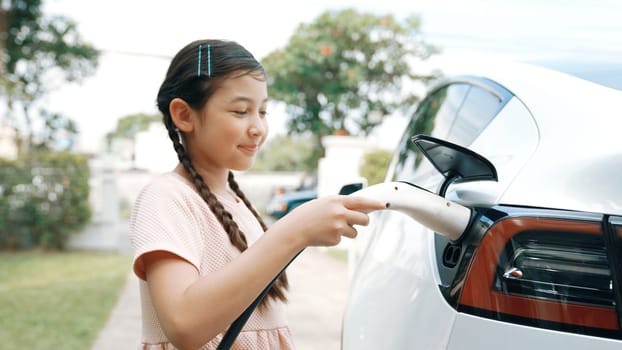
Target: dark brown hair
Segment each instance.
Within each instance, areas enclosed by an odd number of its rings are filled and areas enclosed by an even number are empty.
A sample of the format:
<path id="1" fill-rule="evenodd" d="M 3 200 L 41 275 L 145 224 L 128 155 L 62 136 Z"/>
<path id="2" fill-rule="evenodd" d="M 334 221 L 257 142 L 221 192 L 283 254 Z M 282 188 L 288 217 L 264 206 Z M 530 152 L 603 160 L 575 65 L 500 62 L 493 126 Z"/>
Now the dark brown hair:
<path id="1" fill-rule="evenodd" d="M 177 129 L 172 120 L 169 109 L 170 102 L 175 98 L 181 98 L 193 108 L 197 110 L 201 109 L 224 80 L 234 76 L 250 75 L 259 80 L 266 80 L 266 74 L 261 64 L 243 47 L 235 42 L 219 40 L 199 40 L 191 43 L 180 50 L 173 59 L 166 74 L 165 79 L 159 90 L 157 98 L 157 105 L 163 116 L 163 120 L 180 162 L 191 176 L 199 194 L 203 198 L 228 234 L 231 244 L 241 251 L 246 250 L 248 246 L 246 238 L 230 214 L 211 191 L 200 174 L 196 171 L 181 139 L 180 133 Z M 239 187 L 231 170 L 228 175 L 229 186 L 256 217 L 264 231 L 268 228 L 266 224 Z M 287 276 L 283 273 L 268 293 L 268 297 L 273 299 L 286 300 L 285 292 L 288 287 Z M 265 305 L 265 298 L 260 305 Z"/>

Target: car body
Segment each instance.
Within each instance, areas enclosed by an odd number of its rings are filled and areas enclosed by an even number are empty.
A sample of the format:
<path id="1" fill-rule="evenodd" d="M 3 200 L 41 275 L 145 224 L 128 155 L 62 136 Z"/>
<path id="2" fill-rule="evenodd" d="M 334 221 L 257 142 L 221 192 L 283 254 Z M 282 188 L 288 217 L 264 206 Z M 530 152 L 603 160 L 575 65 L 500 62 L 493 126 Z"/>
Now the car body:
<path id="1" fill-rule="evenodd" d="M 344 312 L 341 349 L 545 349 L 562 346 L 566 349 L 621 349 L 622 342 L 622 90 L 590 81 L 540 65 L 495 63 L 445 77 L 431 87 L 415 111 L 395 152 L 385 180 L 409 182 L 473 210 L 472 222 L 460 239 L 453 241 L 434 232 L 400 212 L 388 210 L 371 214 L 370 224 L 358 237 L 353 248 L 356 264 Z M 491 165 L 487 176 L 467 178 L 456 167 L 471 167 L 460 148 L 472 151 Z M 428 148 L 413 142 L 430 137 Z M 622 77 L 622 69 L 605 76 Z M 443 160 L 453 164 L 443 168 Z"/>

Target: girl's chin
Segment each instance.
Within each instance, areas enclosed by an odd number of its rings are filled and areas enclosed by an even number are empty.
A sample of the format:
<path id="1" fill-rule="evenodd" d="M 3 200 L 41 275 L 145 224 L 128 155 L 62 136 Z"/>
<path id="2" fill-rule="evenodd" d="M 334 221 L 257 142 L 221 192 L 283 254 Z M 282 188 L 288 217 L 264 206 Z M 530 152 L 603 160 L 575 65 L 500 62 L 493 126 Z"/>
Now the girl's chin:
<path id="1" fill-rule="evenodd" d="M 254 164 L 254 158 L 253 160 L 247 163 L 240 163 L 236 164 L 230 168 L 231 170 L 238 171 L 245 171 L 251 169 Z"/>

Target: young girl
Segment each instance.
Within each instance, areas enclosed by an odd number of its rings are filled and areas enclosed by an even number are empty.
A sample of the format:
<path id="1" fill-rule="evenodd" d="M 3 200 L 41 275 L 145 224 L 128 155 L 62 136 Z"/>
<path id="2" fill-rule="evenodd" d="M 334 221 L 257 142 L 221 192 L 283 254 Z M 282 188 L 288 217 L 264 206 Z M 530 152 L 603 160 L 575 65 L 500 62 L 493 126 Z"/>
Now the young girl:
<path id="1" fill-rule="evenodd" d="M 133 209 L 130 227 L 131 240 L 135 251 L 134 270 L 139 278 L 143 317 L 142 349 L 215 349 L 227 328 L 252 302 L 297 253 L 308 246 L 329 246 L 337 244 L 343 236 L 352 238 L 356 236 L 354 225 L 367 225 L 368 212 L 385 208 L 383 203 L 353 196 L 327 196 L 303 204 L 268 228 L 235 181 L 232 171 L 249 169 L 268 132 L 266 116 L 268 99 L 266 75 L 260 63 L 246 50 L 235 42 L 212 40 L 201 40 L 189 44 L 174 57 L 158 93 L 157 104 L 180 162 L 175 169 L 158 177 L 142 190 Z M 267 296 L 253 313 L 234 344 L 235 349 L 294 349 L 291 335 L 284 318 L 284 303 L 288 283 L 284 273 L 273 286 Z"/>

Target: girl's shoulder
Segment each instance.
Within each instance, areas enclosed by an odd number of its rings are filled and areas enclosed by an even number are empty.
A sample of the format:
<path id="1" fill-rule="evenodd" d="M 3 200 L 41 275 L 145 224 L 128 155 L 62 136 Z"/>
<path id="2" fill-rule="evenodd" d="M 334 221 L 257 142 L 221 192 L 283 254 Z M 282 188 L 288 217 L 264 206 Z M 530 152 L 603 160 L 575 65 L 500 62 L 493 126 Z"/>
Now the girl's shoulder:
<path id="1" fill-rule="evenodd" d="M 170 194 L 187 195 L 192 193 L 196 193 L 191 183 L 180 175 L 174 172 L 168 172 L 156 175 L 142 188 L 141 192 L 155 192 L 170 195 Z"/>
<path id="2" fill-rule="evenodd" d="M 177 228 L 181 225 L 188 225 L 193 229 L 211 227 L 220 227 L 216 218 L 209 208 L 207 204 L 200 196 L 188 181 L 175 173 L 164 173 L 155 177 L 141 189 L 135 201 L 131 212 L 130 223 L 137 225 L 143 223 L 148 227 L 152 226 L 155 222 Z"/>
<path id="3" fill-rule="evenodd" d="M 156 202 L 179 203 L 184 203 L 188 205 L 203 203 L 203 201 L 196 191 L 188 181 L 178 174 L 174 172 L 168 172 L 162 174 L 156 175 L 150 182 L 143 186 L 137 198 L 137 204 L 140 202 Z"/>

